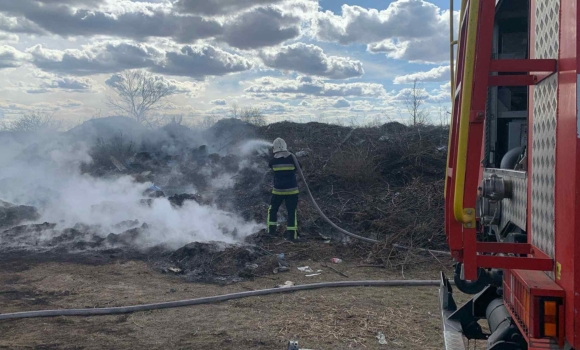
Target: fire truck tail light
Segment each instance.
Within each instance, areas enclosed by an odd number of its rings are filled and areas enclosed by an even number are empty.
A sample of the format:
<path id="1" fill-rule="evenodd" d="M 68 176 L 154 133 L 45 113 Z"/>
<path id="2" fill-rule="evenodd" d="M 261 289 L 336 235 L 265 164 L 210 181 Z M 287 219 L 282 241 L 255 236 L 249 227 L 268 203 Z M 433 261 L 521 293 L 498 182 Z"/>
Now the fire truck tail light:
<path id="1" fill-rule="evenodd" d="M 542 336 L 545 337 L 557 338 L 559 334 L 558 333 L 558 320 L 559 322 L 558 313 L 558 307 L 557 302 L 552 300 L 548 301 L 544 300 L 543 303 L 543 311 L 541 319 L 541 324 Z"/>

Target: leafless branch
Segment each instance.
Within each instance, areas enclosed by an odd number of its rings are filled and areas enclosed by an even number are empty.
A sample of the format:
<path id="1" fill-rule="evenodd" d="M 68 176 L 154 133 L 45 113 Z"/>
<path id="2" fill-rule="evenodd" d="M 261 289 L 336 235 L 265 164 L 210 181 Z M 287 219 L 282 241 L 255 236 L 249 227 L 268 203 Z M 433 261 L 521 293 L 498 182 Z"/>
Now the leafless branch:
<path id="1" fill-rule="evenodd" d="M 113 108 L 129 116 L 134 118 L 139 122 L 151 127 L 155 126 L 157 118 L 153 117 L 150 112 L 158 108 L 160 103 L 166 98 L 174 93 L 172 89 L 149 73 L 137 69 L 132 71 L 126 71 L 120 74 L 117 79 L 111 86 L 115 92 L 115 96 L 107 96 L 108 104 Z"/>
<path id="2" fill-rule="evenodd" d="M 51 113 L 39 111 L 34 111 L 18 117 L 14 122 L 3 124 L 0 129 L 9 131 L 20 132 L 52 131 L 58 130 L 62 125 L 61 121 L 55 120 L 54 117 L 54 113 Z"/>
<path id="3" fill-rule="evenodd" d="M 422 107 L 426 101 L 428 97 L 427 93 L 425 91 L 417 80 L 414 80 L 413 85 L 408 94 L 404 100 L 404 103 L 408 113 L 410 115 L 413 126 L 422 125 L 427 123 L 429 114 L 427 110 Z"/>

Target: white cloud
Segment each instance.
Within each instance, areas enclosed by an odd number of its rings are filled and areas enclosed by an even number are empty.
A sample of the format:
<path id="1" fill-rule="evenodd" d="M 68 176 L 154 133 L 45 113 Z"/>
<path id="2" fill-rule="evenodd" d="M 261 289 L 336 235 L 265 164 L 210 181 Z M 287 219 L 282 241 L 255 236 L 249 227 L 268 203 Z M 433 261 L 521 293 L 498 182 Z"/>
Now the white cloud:
<path id="1" fill-rule="evenodd" d="M 79 108 L 83 106 L 83 103 L 79 101 L 70 99 L 66 99 L 68 100 L 61 101 L 57 103 L 58 106 L 64 108 L 70 109 L 74 109 Z"/>
<path id="2" fill-rule="evenodd" d="M 361 61 L 351 59 L 346 57 L 331 56 L 327 56 L 320 47 L 314 45 L 301 43 L 297 43 L 291 45 L 282 47 L 276 50 L 265 50 L 260 55 L 265 65 L 272 68 L 294 71 L 305 74 L 326 77 L 332 79 L 344 79 L 363 76 L 364 72 Z"/>
<path id="3" fill-rule="evenodd" d="M 116 72 L 128 69 L 151 67 L 159 60 L 163 58 L 163 52 L 147 44 L 139 44 L 115 41 L 105 42 L 82 46 L 82 49 L 52 50 L 46 48 L 41 45 L 36 45 L 26 51 L 32 55 L 34 64 L 39 68 L 46 71 L 62 73 L 80 76 Z"/>
<path id="4" fill-rule="evenodd" d="M 155 84 L 159 84 L 164 86 L 172 94 L 184 94 L 190 97 L 194 97 L 201 91 L 204 89 L 204 85 L 200 83 L 187 82 L 179 81 L 173 79 L 169 79 L 163 76 L 159 75 L 153 75 L 152 78 L 155 82 Z M 123 75 L 119 74 L 114 74 L 106 80 L 106 84 L 111 87 L 115 87 L 124 80 Z"/>
<path id="5" fill-rule="evenodd" d="M 28 24 L 32 22 L 38 27 L 45 31 L 65 37 L 74 36 L 84 36 L 105 35 L 138 39 L 145 39 L 149 37 L 171 37 L 177 40 L 190 42 L 196 40 L 216 36 L 222 32 L 222 26 L 218 21 L 197 16 L 184 16 L 172 11 L 171 3 L 140 3 L 123 0 L 107 3 L 108 7 L 103 9 L 86 7 L 90 2 L 83 2 L 85 7 L 72 7 L 60 2 L 53 2 L 42 4 L 32 0 L 2 0 L 0 4 L 0 10 L 14 16 L 20 16 Z M 27 31 L 31 31 L 28 26 L 24 26 Z"/>
<path id="6" fill-rule="evenodd" d="M 217 100 L 212 100 L 211 103 L 213 105 L 221 106 L 225 106 L 227 104 L 226 100 L 222 99 L 215 99 Z"/>
<path id="7" fill-rule="evenodd" d="M 207 76 L 218 76 L 248 70 L 253 67 L 249 60 L 239 55 L 231 54 L 227 52 L 209 45 L 198 46 L 187 45 L 182 47 L 180 51 L 166 52 L 164 60 L 160 63 L 153 66 L 152 70 L 156 72 L 172 75 L 200 78 Z"/>
<path id="8" fill-rule="evenodd" d="M 311 0 L 299 0 L 294 4 L 287 0 L 226 0 L 196 1 L 182 0 L 173 5 L 170 1 L 156 2 L 138 2 L 127 0 L 121 0 L 101 2 L 81 1 L 46 1 L 42 3 L 32 0 L 0 0 L 0 11 L 5 13 L 0 19 L 0 30 L 41 34 L 49 33 L 66 37 L 87 36 L 107 36 L 133 39 L 141 41 L 151 38 L 170 38 L 181 43 L 193 43 L 201 39 L 215 39 L 226 43 L 233 47 L 244 49 L 253 49 L 276 45 L 300 35 L 303 19 L 300 11 L 311 11 L 315 2 Z M 218 18 L 205 16 L 207 14 L 229 14 Z"/>
<path id="9" fill-rule="evenodd" d="M 438 7 L 431 3 L 420 0 L 399 0 L 391 3 L 383 12 L 375 9 L 366 9 L 359 6 L 342 5 L 342 15 L 338 16 L 329 11 L 319 13 L 317 20 L 317 36 L 323 40 L 338 42 L 342 44 L 363 43 L 373 43 L 391 37 L 395 37 L 403 39 L 412 39 L 430 36 L 432 32 L 438 30 L 437 21 L 441 15 Z"/>
<path id="10" fill-rule="evenodd" d="M 276 45 L 290 39 L 294 39 L 300 35 L 300 27 L 302 19 L 294 14 L 285 12 L 280 8 L 274 6 L 260 7 L 248 12 L 243 13 L 229 22 L 226 22 L 223 35 L 219 38 L 231 46 L 242 49 L 253 49 Z"/>
<path id="11" fill-rule="evenodd" d="M 29 87 L 24 86 L 24 88 L 27 93 L 36 94 L 56 92 L 82 93 L 91 92 L 93 88 L 93 82 L 91 79 L 74 77 L 65 77 L 53 76 L 53 77 L 44 82 L 37 86 L 32 87 L 28 86 Z"/>
<path id="12" fill-rule="evenodd" d="M 337 100 L 336 101 L 333 105 L 333 107 L 338 108 L 346 108 L 351 107 L 351 103 L 345 99 L 343 98 L 341 98 Z"/>
<path id="13" fill-rule="evenodd" d="M 7 68 L 15 68 L 21 66 L 24 62 L 28 60 L 28 56 L 11 46 L 4 45 L 0 45 L 0 69 Z"/>
<path id="14" fill-rule="evenodd" d="M 389 57 L 414 61 L 435 62 L 445 61 L 448 51 L 449 11 L 443 11 L 432 3 L 422 0 L 398 0 L 393 2 L 384 10 L 366 9 L 359 6 L 343 5 L 341 16 L 337 15 L 330 11 L 322 12 L 317 14 L 315 33 L 319 40 L 335 42 L 345 45 L 356 43 L 370 44 L 368 50 L 372 52 L 385 52 Z"/>
<path id="15" fill-rule="evenodd" d="M 403 41 L 398 41 L 394 39 L 390 39 L 377 43 L 367 45 L 367 50 L 372 53 L 385 53 L 387 57 L 395 59 L 404 60 L 421 63 L 442 63 L 449 60 L 449 50 L 443 47 L 448 44 L 449 39 L 447 34 L 439 33 L 432 38 Z"/>
<path id="16" fill-rule="evenodd" d="M 273 102 L 269 103 L 262 103 L 257 105 L 257 109 L 258 108 L 265 114 L 280 114 L 284 113 L 289 112 L 291 108 L 288 104 L 276 102 Z"/>
<path id="17" fill-rule="evenodd" d="M 126 70 L 141 69 L 157 75 L 177 95 L 161 107 L 169 113 L 200 116 L 211 113 L 228 114 L 228 103 L 235 101 L 245 106 L 260 106 L 269 114 L 293 118 L 328 114 L 328 118 L 363 113 L 367 116 L 400 107 L 404 92 L 390 91 L 392 83 L 405 84 L 413 81 L 446 82 L 449 69 L 441 63 L 416 73 L 399 64 L 390 69 L 368 57 L 377 52 L 396 59 L 433 63 L 448 60 L 448 13 L 426 0 L 390 0 L 382 11 L 344 4 L 341 12 L 319 12 L 319 0 L 0 0 L 0 68 L 14 68 L 0 70 L 3 79 L 2 96 L 29 108 L 60 108 L 59 113 L 76 115 L 103 109 L 103 98 L 95 94 L 106 92 L 106 82 L 113 83 L 116 74 Z M 449 86 L 432 89 L 429 83 L 427 105 L 449 100 Z M 49 106 L 33 103 L 63 96 L 73 98 L 84 105 L 75 109 L 66 109 L 55 101 Z M 344 48 L 343 53 L 334 45 L 319 43 L 315 40 L 354 46 Z M 196 96 L 193 111 L 187 98 Z M 367 45 L 367 53 L 359 51 L 361 44 Z M 53 93 L 50 97 L 30 94 Z M 335 82 L 340 79 L 351 79 L 355 81 Z M 76 102 L 61 102 L 72 107 Z"/>
<path id="18" fill-rule="evenodd" d="M 178 0 L 175 6 L 181 11 L 187 13 L 209 15 L 218 15 L 235 13 L 244 10 L 260 5 L 279 3 L 285 0 L 201 0 Z"/>
<path id="19" fill-rule="evenodd" d="M 0 101 L 0 111 L 1 111 L 6 115 L 10 114 L 21 113 L 21 112 L 31 110 L 30 106 L 19 103 L 14 102 L 10 100 L 3 100 L 5 101 Z"/>
<path id="20" fill-rule="evenodd" d="M 19 115 L 24 114 L 27 112 L 35 111 L 46 112 L 54 112 L 59 110 L 61 108 L 55 103 L 50 103 L 44 102 L 25 104 L 19 103 L 9 100 L 0 101 L 0 111 L 6 115 Z"/>
<path id="21" fill-rule="evenodd" d="M 432 69 L 428 71 L 424 71 L 413 73 L 407 75 L 397 76 L 394 80 L 394 84 L 404 84 L 413 83 L 414 81 L 427 82 L 439 82 L 449 80 L 450 66 L 441 66 Z"/>
<path id="22" fill-rule="evenodd" d="M 8 33 L 0 32 L 0 43 L 18 43 L 19 41 L 19 36 L 14 34 Z"/>
<path id="23" fill-rule="evenodd" d="M 21 17 L 12 17 L 4 15 L 0 11 L 0 30 L 17 33 L 38 34 L 43 34 L 46 32 L 37 25 L 31 21 Z"/>
<path id="24" fill-rule="evenodd" d="M 209 45 L 197 46 L 185 45 L 178 51 L 164 51 L 149 44 L 115 41 L 84 45 L 82 49 L 71 49 L 62 51 L 46 49 L 39 44 L 27 50 L 32 55 L 34 64 L 39 68 L 46 71 L 80 76 L 107 73 L 114 73 L 129 69 L 147 68 L 155 72 L 171 75 L 192 77 L 202 79 L 206 76 L 219 75 L 244 71 L 251 68 L 251 63 L 241 56 L 232 54 Z"/>
<path id="25" fill-rule="evenodd" d="M 309 95 L 335 97 L 344 96 L 380 97 L 386 95 L 384 88 L 381 84 L 369 83 L 349 83 L 335 84 L 325 82 L 321 79 L 303 76 L 299 76 L 294 80 L 282 79 L 270 77 L 266 77 L 255 80 L 254 84 L 247 88 L 245 91 L 251 94 L 258 95 L 255 97 L 264 97 L 289 94 L 296 98 L 302 98 L 301 96 Z"/>
<path id="26" fill-rule="evenodd" d="M 54 81 L 53 79 L 51 86 L 54 88 L 62 89 L 68 91 L 91 90 L 92 84 L 92 80 L 84 78 L 68 77 L 57 77 Z"/>
<path id="27" fill-rule="evenodd" d="M 451 84 L 452 83 L 448 82 L 440 86 L 439 89 L 434 90 L 430 95 L 429 93 L 429 98 L 428 100 L 433 103 L 439 103 L 450 102 L 451 98 Z"/>
<path id="28" fill-rule="evenodd" d="M 424 103 L 444 103 L 450 101 L 450 83 L 448 82 L 440 86 L 436 89 L 429 91 L 422 86 L 417 86 L 415 93 L 412 88 L 405 88 L 398 91 L 395 96 L 391 97 L 393 102 L 400 102 L 407 101 L 413 97 L 411 97 L 414 93 L 421 98 Z"/>
<path id="29" fill-rule="evenodd" d="M 30 70 L 23 75 L 22 72 L 15 72 L 14 76 L 18 78 L 7 79 L 7 83 L 4 87 L 6 91 L 21 92 L 23 91 L 30 94 L 39 94 L 59 92 L 74 93 L 86 93 L 98 91 L 94 80 L 85 77 L 61 76 L 51 73 L 44 72 L 34 68 L 26 68 Z"/>

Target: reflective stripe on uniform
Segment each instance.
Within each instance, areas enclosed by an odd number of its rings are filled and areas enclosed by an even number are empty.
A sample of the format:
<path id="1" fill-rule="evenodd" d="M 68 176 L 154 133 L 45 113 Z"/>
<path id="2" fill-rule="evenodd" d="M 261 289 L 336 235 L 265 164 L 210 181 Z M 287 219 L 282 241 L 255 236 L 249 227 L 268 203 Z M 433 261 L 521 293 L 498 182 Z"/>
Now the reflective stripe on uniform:
<path id="1" fill-rule="evenodd" d="M 294 171 L 295 169 L 295 167 L 286 167 L 282 168 L 274 168 L 273 171 Z"/>
<path id="2" fill-rule="evenodd" d="M 290 195 L 299 194 L 299 190 L 296 186 L 295 188 L 285 189 L 278 189 L 274 188 L 272 191 L 273 194 L 278 195 Z"/>
<path id="3" fill-rule="evenodd" d="M 294 218 L 295 219 L 294 222 L 294 226 L 289 226 L 288 225 L 287 230 L 293 231 L 297 231 L 298 228 L 297 223 L 297 209 L 294 214 L 295 215 Z"/>
<path id="4" fill-rule="evenodd" d="M 270 221 L 270 217 L 272 206 L 270 205 L 268 209 L 267 216 L 267 225 L 268 227 L 273 226 L 277 226 L 277 223 L 271 222 Z"/>
<path id="5" fill-rule="evenodd" d="M 282 171 L 295 170 L 295 165 L 293 164 L 274 164 L 271 168 L 275 171 Z"/>

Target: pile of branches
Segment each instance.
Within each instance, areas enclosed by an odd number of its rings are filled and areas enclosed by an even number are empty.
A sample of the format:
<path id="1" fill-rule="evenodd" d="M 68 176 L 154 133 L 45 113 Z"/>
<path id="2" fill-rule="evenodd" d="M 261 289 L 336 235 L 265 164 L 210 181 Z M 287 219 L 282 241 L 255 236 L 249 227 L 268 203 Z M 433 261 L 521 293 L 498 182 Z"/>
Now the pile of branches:
<path id="1" fill-rule="evenodd" d="M 448 128 L 433 126 L 418 126 L 410 127 L 397 123 L 389 123 L 379 127 L 353 128 L 317 123 L 299 124 L 283 122 L 260 128 L 260 134 L 267 139 L 284 138 L 294 152 L 305 151 L 309 155 L 301 160 L 307 181 L 316 200 L 330 219 L 340 226 L 352 232 L 384 241 L 422 248 L 445 249 L 445 239 L 443 231 L 443 198 Z M 312 206 L 303 204 L 299 208 L 300 225 L 303 232 L 332 236 L 336 234 L 330 226 L 321 219 Z M 301 199 L 307 200 L 305 190 Z"/>

